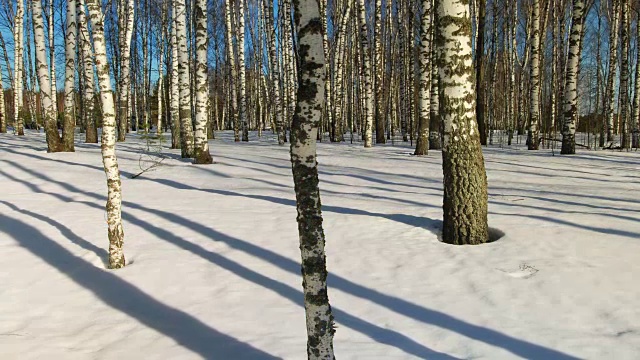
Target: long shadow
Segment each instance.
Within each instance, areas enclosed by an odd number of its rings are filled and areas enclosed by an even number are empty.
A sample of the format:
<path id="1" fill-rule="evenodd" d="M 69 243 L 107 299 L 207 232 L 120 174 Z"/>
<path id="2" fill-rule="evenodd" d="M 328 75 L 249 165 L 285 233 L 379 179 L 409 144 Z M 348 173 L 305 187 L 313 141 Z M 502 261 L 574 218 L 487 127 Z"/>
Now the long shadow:
<path id="1" fill-rule="evenodd" d="M 441 312 L 429 309 L 405 300 L 373 290 L 336 275 L 330 274 L 328 281 L 330 287 L 375 303 L 399 314 L 427 324 L 434 325 L 491 345 L 502 348 L 516 355 L 526 358 L 569 359 L 578 359 L 572 356 L 559 351 L 518 339 L 494 330 L 471 324 Z M 299 274 L 299 263 L 274 252 L 225 234 L 188 219 L 172 213 L 148 208 L 134 203 L 124 202 L 126 206 L 154 214 L 167 220 L 184 226 L 216 241 L 220 241 L 235 249 L 245 252 L 270 263 L 290 273 Z M 93 198 L 104 199 L 102 196 L 81 190 L 72 185 L 56 181 L 44 175 L 16 164 L 24 171 L 35 176 L 39 176 L 64 188 L 73 193 L 82 193 Z M 179 239 L 182 246 L 198 246 L 178 238 L 165 230 L 156 227 L 149 223 L 138 219 L 139 225 L 146 229 L 155 229 L 155 234 L 161 234 L 174 240 Z M 42 192 L 35 184 L 28 184 L 36 192 Z M 125 214 L 127 221 L 136 221 L 135 217 Z M 55 193 L 47 193 L 59 198 L 63 195 Z M 279 199 L 292 204 L 291 200 Z M 97 204 L 87 203 L 91 206 L 98 206 Z M 376 334 L 366 334 L 371 337 Z"/>
<path id="2" fill-rule="evenodd" d="M 213 252 L 209 251 L 198 245 L 185 240 L 164 229 L 158 227 L 133 215 L 124 213 L 122 219 L 148 231 L 161 239 L 227 270 L 246 280 L 262 286 L 276 293 L 297 305 L 303 307 L 302 300 L 304 296 L 302 292 L 279 281 L 269 278 L 233 261 Z M 333 311 L 339 324 L 359 332 L 375 341 L 395 347 L 407 353 L 421 358 L 438 359 L 457 359 L 457 358 L 432 350 L 418 343 L 414 340 L 396 331 L 384 328 L 366 321 L 334 307 Z M 29 184 L 35 192 L 50 195 L 71 203 L 71 198 L 59 194 L 42 191 L 37 185 Z M 244 241 L 228 236 L 215 230 L 209 229 L 212 233 L 208 235 L 217 240 L 213 236 L 219 236 L 224 239 L 245 243 Z M 128 206 L 141 209 L 150 213 L 165 215 L 170 214 L 158 210 L 148 209 L 141 206 L 131 206 L 135 204 L 125 204 Z M 74 201 L 91 207 L 102 209 L 98 204 L 84 201 Z M 56 227 L 63 226 L 53 220 L 49 219 L 49 223 L 55 224 Z M 91 193 L 83 193 L 89 196 L 101 197 Z M 11 204 L 5 204 L 12 208 L 18 208 Z M 300 272 L 292 269 L 295 274 Z M 288 259 L 291 264 L 296 263 Z M 251 244 L 258 249 L 263 249 Z M 198 224 L 201 228 L 207 228 Z M 121 310 L 117 306 L 112 307 Z M 298 265 L 294 268 L 299 269 Z"/>
<path id="3" fill-rule="evenodd" d="M 14 211 L 18 212 L 46 223 L 58 229 L 61 234 L 75 244 L 86 250 L 92 252 L 102 260 L 104 265 L 107 265 L 106 260 L 108 255 L 107 251 L 83 239 L 66 226 L 48 217 L 28 210 L 19 208 L 13 204 L 0 199 L 0 203 L 10 208 Z"/>
<path id="4" fill-rule="evenodd" d="M 214 329 L 183 311 L 167 306 L 110 272 L 96 268 L 89 263 L 77 257 L 30 225 L 22 221 L 0 214 L 0 227 L 4 233 L 10 236 L 24 248 L 70 278 L 74 282 L 90 291 L 106 304 L 128 315 L 147 326 L 169 337 L 186 348 L 206 358 L 239 359 L 276 359 L 276 357 Z"/>

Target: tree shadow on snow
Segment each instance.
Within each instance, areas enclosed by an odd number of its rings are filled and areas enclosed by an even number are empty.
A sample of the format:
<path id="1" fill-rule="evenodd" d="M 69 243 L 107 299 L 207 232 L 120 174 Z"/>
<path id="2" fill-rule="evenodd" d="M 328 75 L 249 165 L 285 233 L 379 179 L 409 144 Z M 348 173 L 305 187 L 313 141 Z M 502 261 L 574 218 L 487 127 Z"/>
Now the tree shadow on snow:
<path id="1" fill-rule="evenodd" d="M 515 338 L 495 330 L 471 324 L 441 312 L 423 307 L 406 300 L 365 287 L 340 276 L 330 274 L 328 280 L 329 287 L 338 289 L 347 293 L 375 303 L 399 314 L 430 325 L 434 325 L 478 341 L 502 348 L 518 356 L 531 358 L 576 359 L 568 354 Z M 274 279 L 269 278 L 231 260 L 207 250 L 198 245 L 185 240 L 168 231 L 155 226 L 130 214 L 124 213 L 122 218 L 143 228 L 162 239 L 228 270 L 245 279 L 270 289 L 298 305 L 302 305 L 302 292 Z M 293 274 L 299 274 L 299 263 L 276 253 L 240 239 L 235 238 L 183 217 L 169 212 L 145 207 L 136 203 L 124 202 L 124 206 L 154 214 L 166 220 L 189 228 L 215 241 L 221 241 L 233 248 L 255 256 Z M 426 358 L 453 358 L 427 348 L 401 333 L 375 325 L 336 308 L 335 315 L 338 323 L 361 333 L 375 340 L 398 348 L 410 354 Z M 82 193 L 92 198 L 104 200 L 104 196 L 83 191 L 70 184 L 57 181 L 18 164 L 13 164 L 26 172 L 56 184 L 73 193 Z M 424 218 L 405 215 L 399 217 L 383 214 L 394 220 L 411 224 L 422 223 Z M 256 196 L 252 197 L 282 204 L 296 206 L 293 200 Z M 36 184 L 26 184 L 36 192 L 45 193 Z M 344 211 L 352 214 L 354 209 L 334 207 L 333 210 Z M 97 203 L 81 202 L 91 206 L 101 208 Z M 59 198 L 67 198 L 62 195 L 54 193 L 46 193 Z M 231 192 L 231 197 L 243 195 Z M 367 215 L 372 214 L 361 210 L 356 210 Z"/>
<path id="2" fill-rule="evenodd" d="M 199 320 L 184 312 L 161 303 L 139 289 L 106 270 L 99 269 L 79 258 L 25 222 L 0 214 L 0 226 L 5 234 L 9 235 L 24 248 L 64 274 L 74 282 L 90 291 L 106 304 L 124 313 L 145 325 L 171 338 L 184 347 L 206 358 L 237 359 L 277 359 L 275 357 L 210 327 Z"/>

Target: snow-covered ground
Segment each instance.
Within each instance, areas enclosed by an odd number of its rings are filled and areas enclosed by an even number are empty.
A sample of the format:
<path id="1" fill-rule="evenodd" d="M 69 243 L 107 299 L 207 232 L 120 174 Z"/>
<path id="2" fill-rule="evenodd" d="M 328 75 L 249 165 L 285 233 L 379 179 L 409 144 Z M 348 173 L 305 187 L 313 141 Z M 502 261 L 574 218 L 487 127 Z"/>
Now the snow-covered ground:
<path id="1" fill-rule="evenodd" d="M 276 146 L 273 138 L 234 144 L 227 133 L 210 143 L 216 165 L 195 166 L 179 158 L 179 151 L 163 150 L 170 157 L 158 168 L 136 178 L 145 142 L 133 135 L 118 148 L 123 179 L 125 250 L 129 267 L 115 271 L 105 270 L 107 239 L 104 207 L 106 187 L 98 145 L 78 144 L 76 153 L 46 154 L 43 134 L 29 133 L 24 137 L 2 134 L 0 142 L 0 359 L 305 359 L 306 339 L 303 313 L 295 203 L 287 147 Z M 637 359 L 640 353 L 640 202 L 640 153 L 583 150 L 571 157 L 552 156 L 551 150 L 484 149 L 490 189 L 490 226 L 505 235 L 497 242 L 475 247 L 454 247 L 437 241 L 442 215 L 441 154 L 434 151 L 428 157 L 414 158 L 408 145 L 376 147 L 366 150 L 357 145 L 319 144 L 323 210 L 327 243 L 330 297 L 337 322 L 335 349 L 338 359 L 513 359 Z"/>

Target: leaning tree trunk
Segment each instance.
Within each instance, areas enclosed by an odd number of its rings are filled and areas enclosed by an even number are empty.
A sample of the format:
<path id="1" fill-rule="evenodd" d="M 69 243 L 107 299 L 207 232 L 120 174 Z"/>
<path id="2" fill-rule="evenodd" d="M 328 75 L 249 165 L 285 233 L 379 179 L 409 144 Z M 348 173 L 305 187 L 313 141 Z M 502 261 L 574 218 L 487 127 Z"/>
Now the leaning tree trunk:
<path id="1" fill-rule="evenodd" d="M 528 150 L 539 150 L 540 106 L 539 100 L 540 92 L 540 5 L 540 0 L 533 0 L 532 7 L 533 14 L 532 19 L 531 53 L 530 82 L 530 100 L 529 113 L 530 123 L 528 135 Z"/>
<path id="2" fill-rule="evenodd" d="M 14 131 L 16 135 L 24 135 L 24 127 L 21 115 L 23 104 L 23 73 L 24 69 L 23 52 L 24 52 L 23 45 L 24 27 L 23 23 L 24 15 L 24 0 L 17 0 L 17 5 L 14 26 L 14 65 L 15 73 L 13 90 L 14 88 Z"/>
<path id="3" fill-rule="evenodd" d="M 196 72 L 195 76 L 196 88 L 196 104 L 195 108 L 196 112 L 194 164 L 212 164 L 212 159 L 209 150 L 207 134 L 207 126 L 208 104 L 207 100 L 208 90 L 208 85 L 207 48 L 208 43 L 207 24 L 207 0 L 195 0 L 196 42 Z"/>
<path id="4" fill-rule="evenodd" d="M 89 37 L 85 5 L 85 0 L 79 0 L 80 7 L 78 13 L 79 40 L 84 62 L 83 70 L 83 74 L 85 81 L 85 86 L 83 98 L 84 102 L 86 135 L 85 140 L 86 143 L 98 143 L 97 127 L 94 115 L 94 110 L 95 98 L 94 91 L 95 87 L 93 63 L 93 54 Z"/>
<path id="5" fill-rule="evenodd" d="M 440 92 L 443 101 L 439 110 L 444 123 L 443 162 L 444 184 L 444 202 L 443 241 L 452 244 L 480 244 L 489 241 L 487 214 L 488 210 L 487 180 L 475 114 L 475 93 L 473 83 L 474 74 L 471 43 L 471 24 L 468 1 L 462 0 L 440 0 L 437 5 L 436 36 L 435 42 L 438 47 L 438 62 L 440 74 Z"/>
<path id="6" fill-rule="evenodd" d="M 189 56 L 187 44 L 186 19 L 186 13 L 185 0 L 176 0 L 174 3 L 176 15 L 176 19 L 175 23 L 177 36 L 177 41 L 179 48 L 178 53 L 179 75 L 179 87 L 180 93 L 179 108 L 181 143 L 181 154 L 182 158 L 192 158 L 194 155 L 193 133 L 191 107 L 191 97 L 189 73 Z"/>
<path id="7" fill-rule="evenodd" d="M 75 0 L 67 0 L 67 30 L 65 38 L 65 63 L 64 116 L 62 142 L 63 151 L 71 152 L 75 151 L 74 147 L 75 113 L 75 70 L 76 40 L 77 28 L 76 19 L 77 9 Z"/>
<path id="8" fill-rule="evenodd" d="M 427 155 L 429 147 L 429 117 L 430 113 L 431 57 L 431 46 L 430 42 L 431 36 L 431 27 L 432 21 L 431 16 L 432 0 L 422 0 L 421 31 L 420 38 L 419 69 L 420 73 L 419 84 L 419 100 L 418 104 L 419 110 L 419 128 L 418 137 L 416 143 L 415 155 Z"/>
<path id="9" fill-rule="evenodd" d="M 302 270 L 307 332 L 308 337 L 307 348 L 308 359 L 334 360 L 333 348 L 334 322 L 327 292 L 327 277 L 324 234 L 322 224 L 321 205 L 316 154 L 316 142 L 318 127 L 321 121 L 324 90 L 324 57 L 322 43 L 322 31 L 318 0 L 296 0 L 294 5 L 297 33 L 298 31 L 300 74 L 296 110 L 294 114 L 291 130 L 291 159 L 297 206 L 297 216 L 302 262 Z"/>
<path id="10" fill-rule="evenodd" d="M 42 13 L 42 4 L 40 0 L 31 0 L 31 6 L 33 14 L 32 18 L 34 31 L 34 39 L 36 51 L 36 60 L 41 99 L 43 108 L 46 137 L 47 139 L 48 152 L 58 152 L 63 150 L 57 128 L 54 103 L 51 95 L 50 74 L 47 62 L 46 45 L 44 31 L 44 23 Z"/>
<path id="11" fill-rule="evenodd" d="M 125 260 L 123 249 L 124 235 L 121 218 L 121 182 L 115 149 L 116 137 L 116 128 L 115 109 L 106 49 L 101 1 L 97 0 L 87 0 L 93 34 L 96 67 L 100 89 L 100 94 L 102 102 L 103 120 L 101 144 L 102 158 L 107 181 L 108 193 L 106 206 L 109 244 L 109 268 L 113 269 L 125 267 Z"/>
<path id="12" fill-rule="evenodd" d="M 584 23 L 585 4 L 583 0 L 573 0 L 573 11 L 569 43 L 569 50 L 566 71 L 566 76 L 564 90 L 564 117 L 562 131 L 562 145 L 561 154 L 575 154 L 575 139 L 576 125 L 578 117 L 578 76 L 580 64 L 581 37 Z"/>

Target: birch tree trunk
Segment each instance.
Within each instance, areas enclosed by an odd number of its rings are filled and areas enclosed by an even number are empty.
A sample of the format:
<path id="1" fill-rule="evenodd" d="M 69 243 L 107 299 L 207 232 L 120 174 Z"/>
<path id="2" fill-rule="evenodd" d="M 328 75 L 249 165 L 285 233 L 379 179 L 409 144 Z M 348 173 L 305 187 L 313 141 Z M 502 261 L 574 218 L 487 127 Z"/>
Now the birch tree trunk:
<path id="1" fill-rule="evenodd" d="M 49 56 L 51 88 L 51 93 L 53 100 L 57 116 L 57 93 L 55 57 L 55 47 L 54 24 L 54 0 L 48 0 L 48 19 L 49 17 L 48 25 L 49 47 Z"/>
<path id="2" fill-rule="evenodd" d="M 632 134 L 632 147 L 636 148 L 640 147 L 640 88 L 640 51 L 636 50 L 636 56 L 635 87 L 633 104 L 631 120 Z M 638 26 L 639 22 L 636 26 L 637 30 L 636 39 L 636 44 L 640 44 L 640 26 Z M 640 12 L 637 12 L 638 16 L 638 19 L 640 19 Z"/>
<path id="3" fill-rule="evenodd" d="M 207 55 L 208 35 L 207 31 L 208 27 L 207 8 L 207 0 L 195 0 L 196 37 L 196 107 L 195 148 L 194 155 L 194 164 L 210 164 L 213 162 L 209 150 L 207 134 L 208 96 L 208 73 Z"/>
<path id="4" fill-rule="evenodd" d="M 439 73 L 438 64 L 436 63 L 437 55 L 437 50 L 433 44 L 434 37 L 433 30 L 432 31 L 431 68 L 432 73 L 431 76 L 430 112 L 429 121 L 430 121 L 429 130 L 429 149 L 436 150 L 442 149 L 441 133 L 442 123 L 440 114 L 439 93 Z M 435 19 L 435 13 L 434 15 L 434 21 Z"/>
<path id="5" fill-rule="evenodd" d="M 367 30 L 365 7 L 365 0 L 358 0 L 358 17 L 359 33 L 361 45 L 362 64 L 361 65 L 361 76 L 364 80 L 364 111 L 365 115 L 364 138 L 364 147 L 367 148 L 372 147 L 373 110 L 372 80 L 371 69 L 371 64 L 368 41 Z"/>
<path id="6" fill-rule="evenodd" d="M 93 40 L 95 52 L 95 59 L 98 78 L 100 86 L 100 95 L 102 103 L 103 119 L 101 146 L 103 163 L 107 181 L 108 194 L 106 206 L 109 244 L 109 268 L 114 269 L 125 267 L 125 260 L 123 249 L 124 235 L 121 218 L 121 205 L 122 199 L 120 174 L 115 150 L 116 136 L 116 128 L 115 109 L 108 62 L 107 58 L 101 2 L 97 0 L 87 0 L 93 34 Z"/>
<path id="7" fill-rule="evenodd" d="M 418 137 L 416 143 L 415 155 L 427 155 L 429 147 L 429 119 L 430 111 L 431 61 L 431 28 L 432 20 L 431 16 L 432 0 L 422 0 L 421 31 L 420 38 L 419 61 L 419 70 L 420 74 L 419 83 L 419 100 L 418 104 L 419 112 L 419 128 Z"/>
<path id="8" fill-rule="evenodd" d="M 182 158 L 190 158 L 194 157 L 194 145 L 191 108 L 191 97 L 189 73 L 189 56 L 187 44 L 186 19 L 186 13 L 185 0 L 176 0 L 174 3 L 176 14 L 176 20 L 175 25 L 176 27 L 177 41 L 179 48 L 178 53 L 179 75 L 179 87 L 180 93 L 179 108 L 181 143 L 181 154 Z"/>
<path id="9" fill-rule="evenodd" d="M 74 135 L 76 115 L 75 104 L 75 64 L 77 27 L 76 20 L 77 9 L 75 0 L 67 0 L 66 16 L 67 18 L 67 31 L 65 37 L 65 84 L 64 116 L 62 142 L 63 151 L 71 152 L 75 151 L 74 146 Z"/>
<path id="10" fill-rule="evenodd" d="M 238 50 L 239 72 L 239 96 L 240 106 L 239 110 L 240 120 L 242 124 L 242 141 L 249 141 L 248 134 L 247 107 L 246 88 L 246 75 L 245 52 L 245 21 L 244 0 L 237 0 L 238 6 Z"/>
<path id="11" fill-rule="evenodd" d="M 477 96 L 476 105 L 476 115 L 480 137 L 480 141 L 482 145 L 486 145 L 487 143 L 485 112 L 485 92 L 486 84 L 484 80 L 485 71 L 484 66 L 485 21 L 486 15 L 486 0 L 477 0 L 477 37 L 475 57 L 476 77 L 476 84 L 475 82 Z"/>
<path id="12" fill-rule="evenodd" d="M 164 37 L 160 35 L 158 43 L 159 58 L 158 65 L 158 70 L 157 101 L 158 110 L 156 124 L 156 133 L 159 138 L 162 134 L 162 123 L 163 107 L 164 85 L 163 77 L 164 53 Z M 166 12 L 163 4 L 163 17 Z M 161 30 L 158 31 L 162 34 Z M 164 23 L 164 21 L 161 22 Z"/>
<path id="13" fill-rule="evenodd" d="M 296 111 L 294 115 L 291 130 L 291 162 L 296 195 L 298 225 L 302 263 L 302 270 L 308 342 L 307 347 L 308 359 L 334 360 L 333 346 L 334 321 L 328 297 L 326 280 L 327 276 L 325 250 L 325 238 L 322 225 L 321 205 L 316 154 L 316 142 L 318 127 L 321 121 L 324 90 L 324 57 L 322 43 L 322 30 L 318 0 L 298 0 L 294 2 L 299 45 L 300 78 L 299 82 Z"/>
<path id="14" fill-rule="evenodd" d="M 575 154 L 575 138 L 576 126 L 578 115 L 578 76 L 580 64 L 581 35 L 584 22 L 585 4 L 583 0 L 573 0 L 573 11 L 569 42 L 569 50 L 566 71 L 566 76 L 564 90 L 564 117 L 562 131 L 562 143 L 561 154 Z"/>
<path id="15" fill-rule="evenodd" d="M 57 128 L 56 124 L 54 104 L 51 95 L 50 75 L 49 68 L 47 64 L 47 59 L 43 17 L 42 12 L 42 5 L 41 0 L 31 0 L 32 17 L 34 32 L 34 39 L 36 51 L 36 60 L 39 84 L 40 84 L 40 94 L 42 103 L 48 152 L 58 152 L 63 150 Z"/>
<path id="16" fill-rule="evenodd" d="M 619 93 L 620 105 L 619 109 L 621 138 L 621 149 L 627 149 L 630 145 L 630 139 L 628 127 L 629 101 L 629 42 L 630 22 L 629 1 L 622 1 L 621 8 L 621 32 L 620 36 L 621 46 L 620 92 Z"/>
<path id="17" fill-rule="evenodd" d="M 20 136 L 24 135 L 24 127 L 21 115 L 23 104 L 23 74 L 24 68 L 23 49 L 24 23 L 23 25 L 24 13 L 24 0 L 17 0 L 17 5 L 16 9 L 14 35 L 14 69 L 15 73 L 14 82 L 14 130 L 15 134 Z"/>
<path id="18" fill-rule="evenodd" d="M 229 79 L 230 85 L 229 91 L 230 97 L 230 104 L 231 108 L 229 114 L 232 119 L 234 132 L 234 141 L 240 141 L 239 124 L 239 119 L 236 88 L 234 85 L 237 74 L 235 60 L 233 40 L 233 33 L 234 33 L 231 20 L 232 18 L 232 0 L 227 0 L 225 3 L 225 15 L 227 34 L 226 33 L 228 59 L 230 68 L 230 75 Z"/>
<path id="19" fill-rule="evenodd" d="M 172 148 L 177 149 L 181 148 L 181 134 L 180 127 L 179 102 L 180 93 L 179 92 L 179 75 L 178 48 L 176 28 L 176 18 L 175 5 L 172 5 L 171 39 L 171 94 L 170 98 L 171 104 L 172 143 Z"/>
<path id="20" fill-rule="evenodd" d="M 4 89 L 3 85 L 2 76 L 0 75 L 0 133 L 6 133 L 7 131 L 7 119 L 5 103 L 4 98 Z M 2 64 L 0 61 L 0 74 L 2 74 L 3 72 Z"/>
<path id="21" fill-rule="evenodd" d="M 381 17 L 382 7 L 382 0 L 375 0 L 374 17 L 374 40 L 373 44 L 374 62 L 375 85 L 374 118 L 376 129 L 376 144 L 385 144 L 385 119 L 383 113 L 382 101 L 383 89 L 383 76 L 384 66 L 382 56 L 382 21 Z M 390 16 L 389 11 L 386 16 Z M 422 1 L 423 5 L 426 1 Z"/>
<path id="22" fill-rule="evenodd" d="M 269 52 L 271 61 L 270 62 L 273 92 L 274 96 L 273 98 L 275 113 L 275 119 L 276 131 L 279 145 L 283 145 L 286 141 L 286 132 L 284 128 L 282 102 L 280 94 L 280 75 L 278 63 L 278 56 L 276 50 L 276 38 L 277 34 L 274 27 L 274 17 L 273 2 L 269 0 L 262 0 L 265 8 L 264 12 L 266 21 L 266 29 L 270 32 L 271 36 L 269 40 Z"/>
<path id="23" fill-rule="evenodd" d="M 87 18 L 84 0 L 79 0 L 78 18 L 79 40 L 84 62 L 83 71 L 84 81 L 86 85 L 83 96 L 85 112 L 85 120 L 86 132 L 85 143 L 98 143 L 98 138 L 96 122 L 94 116 L 95 93 L 94 91 L 95 87 L 93 63 L 93 54 L 87 24 Z"/>
<path id="24" fill-rule="evenodd" d="M 533 0 L 532 5 L 532 25 L 531 29 L 532 33 L 531 42 L 531 56 L 530 79 L 530 102 L 529 111 L 530 125 L 528 135 L 528 150 L 539 150 L 540 105 L 539 101 L 540 87 L 540 16 L 540 0 Z"/>
<path id="25" fill-rule="evenodd" d="M 126 135 L 128 128 L 130 109 L 131 101 L 130 103 L 131 71 L 131 44 L 134 27 L 135 7 L 134 0 L 120 0 L 123 4 L 123 11 L 120 15 L 124 17 L 122 24 L 125 27 L 121 34 L 125 37 L 120 39 L 120 49 L 121 59 L 119 84 L 120 90 L 120 95 L 118 119 L 119 123 L 118 130 L 118 141 L 125 141 Z"/>
<path id="26" fill-rule="evenodd" d="M 436 36 L 435 42 L 438 48 L 438 59 L 440 82 L 440 92 L 443 100 L 440 111 L 444 124 L 443 161 L 444 185 L 444 206 L 443 241 L 452 244 L 480 244 L 488 241 L 487 203 L 488 199 L 486 174 L 475 114 L 475 97 L 473 83 L 474 74 L 471 44 L 472 30 L 468 0 L 439 0 L 437 5 Z"/>
<path id="27" fill-rule="evenodd" d="M 619 8 L 620 3 L 619 0 L 612 0 L 611 4 L 612 8 L 612 15 L 610 25 L 609 52 L 609 73 L 607 79 L 607 84 L 605 98 L 605 112 L 606 120 L 605 124 L 606 128 L 606 142 L 612 142 L 613 140 L 614 101 L 615 97 L 614 85 L 616 76 L 618 59 L 617 56 L 618 38 Z"/>

